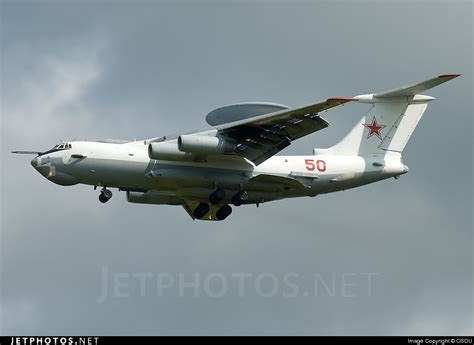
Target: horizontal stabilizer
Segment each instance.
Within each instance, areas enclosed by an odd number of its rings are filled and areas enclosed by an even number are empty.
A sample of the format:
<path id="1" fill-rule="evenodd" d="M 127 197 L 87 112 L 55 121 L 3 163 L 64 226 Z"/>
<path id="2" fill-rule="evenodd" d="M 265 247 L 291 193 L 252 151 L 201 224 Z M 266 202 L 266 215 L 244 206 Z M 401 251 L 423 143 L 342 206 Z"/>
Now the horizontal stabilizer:
<path id="1" fill-rule="evenodd" d="M 379 98 L 404 97 L 409 96 L 413 96 L 435 87 L 439 85 L 457 77 L 462 74 L 443 74 L 431 79 L 426 80 L 415 84 L 406 86 L 396 89 L 385 92 L 374 94 L 374 97 Z"/>

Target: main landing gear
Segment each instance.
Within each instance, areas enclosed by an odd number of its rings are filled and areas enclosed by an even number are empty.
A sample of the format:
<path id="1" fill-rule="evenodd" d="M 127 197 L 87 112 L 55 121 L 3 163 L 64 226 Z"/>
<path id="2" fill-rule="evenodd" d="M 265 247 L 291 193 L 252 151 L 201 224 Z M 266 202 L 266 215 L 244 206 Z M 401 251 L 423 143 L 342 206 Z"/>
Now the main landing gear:
<path id="1" fill-rule="evenodd" d="M 225 197 L 225 191 L 222 189 L 217 189 L 212 193 L 211 193 L 209 197 L 209 201 L 210 203 L 215 205 L 220 203 Z"/>
<path id="2" fill-rule="evenodd" d="M 223 189 L 217 189 L 211 193 L 208 199 L 210 203 L 201 203 L 195 208 L 193 213 L 195 218 L 200 219 L 206 216 L 210 210 L 210 205 L 217 205 L 222 202 L 225 198 L 226 194 Z M 239 206 L 245 203 L 248 199 L 248 193 L 245 191 L 240 191 L 231 198 L 231 203 L 235 206 Z M 224 204 L 216 211 L 215 215 L 218 220 L 224 220 L 232 213 L 232 209 L 230 205 Z"/>
<path id="3" fill-rule="evenodd" d="M 109 201 L 112 197 L 113 196 L 112 191 L 104 187 L 101 191 L 99 196 L 99 200 L 101 203 L 105 203 Z"/>
<path id="4" fill-rule="evenodd" d="M 209 205 L 204 203 L 201 203 L 195 208 L 194 213 L 194 217 L 198 219 L 200 219 L 204 217 L 209 211 L 210 209 Z"/>
<path id="5" fill-rule="evenodd" d="M 219 220 L 223 220 L 225 219 L 232 213 L 232 209 L 229 205 L 225 204 L 217 210 L 216 214 L 216 218 Z"/>
<path id="6" fill-rule="evenodd" d="M 232 198 L 232 204 L 235 206 L 239 206 L 246 202 L 248 199 L 248 193 L 245 191 L 239 191 L 239 192 L 235 194 Z"/>
<path id="7" fill-rule="evenodd" d="M 194 217 L 198 219 L 201 219 L 206 216 L 210 210 L 210 206 L 206 203 L 200 203 L 194 210 Z M 218 220 L 223 220 L 227 218 L 232 212 L 232 210 L 231 206 L 225 204 L 222 206 L 217 210 L 215 215 Z"/>

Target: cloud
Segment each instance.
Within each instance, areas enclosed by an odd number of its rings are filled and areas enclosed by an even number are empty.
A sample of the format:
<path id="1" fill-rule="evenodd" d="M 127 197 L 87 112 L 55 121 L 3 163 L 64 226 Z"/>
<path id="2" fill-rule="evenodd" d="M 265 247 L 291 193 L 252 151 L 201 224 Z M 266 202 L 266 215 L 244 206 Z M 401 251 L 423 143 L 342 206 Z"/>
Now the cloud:
<path id="1" fill-rule="evenodd" d="M 35 304 L 24 296 L 20 299 L 16 300 L 11 300 L 0 303 L 0 315 L 1 333 L 4 334 L 15 334 L 14 333 L 26 331 L 25 325 L 31 327 L 36 324 L 39 317 Z"/>
<path id="2" fill-rule="evenodd" d="M 46 55 L 36 55 L 35 50 L 24 47 L 14 47 L 3 54 L 3 68 L 4 73 L 3 86 L 5 90 L 2 108 L 3 118 L 9 120 L 2 123 L 3 131 L 6 136 L 3 141 L 33 147 L 40 150 L 42 145 L 52 145 L 51 138 L 59 134 L 66 135 L 72 133 L 83 132 L 88 128 L 95 115 L 90 112 L 83 100 L 86 89 L 98 81 L 101 72 L 97 57 L 101 47 L 85 49 L 73 45 L 69 54 L 56 54 L 52 52 Z M 22 73 L 12 73 L 21 71 L 24 64 L 31 65 Z M 35 60 L 31 62 L 31 56 L 35 56 Z M 48 139 L 48 143 L 42 142 Z"/>

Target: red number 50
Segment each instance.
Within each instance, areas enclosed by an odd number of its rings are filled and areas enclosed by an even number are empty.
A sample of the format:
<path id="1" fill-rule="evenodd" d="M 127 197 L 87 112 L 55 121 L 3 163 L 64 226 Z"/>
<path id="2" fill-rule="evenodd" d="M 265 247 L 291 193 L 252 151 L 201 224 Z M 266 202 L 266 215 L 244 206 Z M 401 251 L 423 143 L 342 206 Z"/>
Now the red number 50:
<path id="1" fill-rule="evenodd" d="M 320 172 L 325 172 L 326 170 L 326 162 L 323 160 L 316 160 L 316 161 L 312 159 L 305 159 L 305 165 L 307 170 L 309 171 L 313 171 L 316 169 Z"/>

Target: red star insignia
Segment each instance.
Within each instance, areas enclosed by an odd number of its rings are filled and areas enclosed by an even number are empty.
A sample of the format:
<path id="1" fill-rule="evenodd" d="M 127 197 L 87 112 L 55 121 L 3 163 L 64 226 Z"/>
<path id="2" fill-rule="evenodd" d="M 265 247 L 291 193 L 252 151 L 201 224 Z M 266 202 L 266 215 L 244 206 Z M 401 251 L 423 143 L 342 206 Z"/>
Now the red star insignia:
<path id="1" fill-rule="evenodd" d="M 373 123 L 367 124 L 363 124 L 363 126 L 367 128 L 369 130 L 367 138 L 368 139 L 374 135 L 376 135 L 381 141 L 382 139 L 382 137 L 380 131 L 387 126 L 378 124 L 376 119 L 374 115 L 372 122 Z"/>

